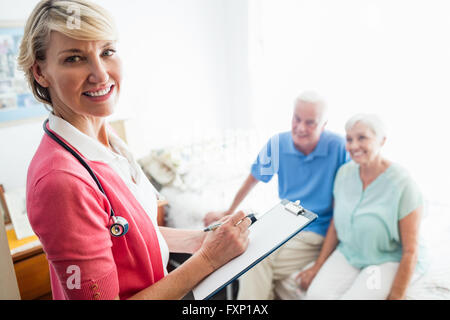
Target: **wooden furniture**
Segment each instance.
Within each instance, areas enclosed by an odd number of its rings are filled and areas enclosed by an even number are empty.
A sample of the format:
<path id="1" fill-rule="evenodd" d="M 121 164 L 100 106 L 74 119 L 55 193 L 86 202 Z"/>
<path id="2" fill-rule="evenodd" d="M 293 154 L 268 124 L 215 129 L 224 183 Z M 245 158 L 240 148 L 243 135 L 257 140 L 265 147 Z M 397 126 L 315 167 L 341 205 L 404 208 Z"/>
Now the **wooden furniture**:
<path id="1" fill-rule="evenodd" d="M 50 282 L 50 278 L 47 259 L 41 245 L 36 246 L 36 247 L 14 255 L 13 256 L 14 267 L 21 297 L 22 300 L 41 300 L 43 299 L 48 300 L 52 299 L 52 295 Z"/>
<path id="2" fill-rule="evenodd" d="M 165 226 L 165 206 L 169 205 L 167 200 L 158 200 L 158 205 L 157 220 L 158 226 Z"/>
<path id="3" fill-rule="evenodd" d="M 23 300 L 43 300 L 52 299 L 48 262 L 45 254 L 40 244 L 37 245 L 22 251 L 17 252 L 12 255 L 16 277 L 22 301 Z M 164 200 L 158 200 L 158 213 L 157 217 L 158 225 L 163 226 L 165 225 L 165 206 L 169 203 Z M 15 237 L 15 232 L 10 226 L 7 232 L 8 240 L 11 248 L 13 243 L 18 241 Z M 31 237 L 29 241 L 33 241 Z"/>
<path id="4" fill-rule="evenodd" d="M 0 211 L 1 213 L 0 218 L 2 214 L 3 216 L 4 214 L 4 223 L 5 225 L 11 223 L 11 221 L 7 205 L 6 204 L 5 194 L 4 188 L 2 184 L 0 184 Z"/>
<path id="5" fill-rule="evenodd" d="M 4 219 L 0 218 L 0 300 L 20 300 L 20 295 L 15 274 L 14 267 L 10 254 L 9 242 L 8 242 Z"/>

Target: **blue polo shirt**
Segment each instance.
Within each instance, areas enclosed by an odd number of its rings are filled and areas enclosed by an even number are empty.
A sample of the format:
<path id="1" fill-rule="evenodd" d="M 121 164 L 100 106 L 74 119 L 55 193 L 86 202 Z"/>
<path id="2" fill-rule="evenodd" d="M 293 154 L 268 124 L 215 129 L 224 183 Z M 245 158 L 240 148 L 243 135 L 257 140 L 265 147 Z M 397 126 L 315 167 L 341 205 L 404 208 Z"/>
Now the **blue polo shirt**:
<path id="1" fill-rule="evenodd" d="M 295 147 L 292 138 L 291 132 L 283 132 L 272 137 L 259 153 L 256 161 L 252 164 L 251 173 L 257 180 L 268 183 L 276 173 L 278 176 L 278 190 L 279 198 L 293 201 L 300 200 L 303 207 L 317 214 L 319 218 L 304 229 L 325 236 L 333 213 L 333 187 L 336 174 L 339 168 L 350 159 L 345 149 L 345 141 L 343 137 L 325 130 L 321 135 L 318 143 L 313 152 L 306 156 Z"/>

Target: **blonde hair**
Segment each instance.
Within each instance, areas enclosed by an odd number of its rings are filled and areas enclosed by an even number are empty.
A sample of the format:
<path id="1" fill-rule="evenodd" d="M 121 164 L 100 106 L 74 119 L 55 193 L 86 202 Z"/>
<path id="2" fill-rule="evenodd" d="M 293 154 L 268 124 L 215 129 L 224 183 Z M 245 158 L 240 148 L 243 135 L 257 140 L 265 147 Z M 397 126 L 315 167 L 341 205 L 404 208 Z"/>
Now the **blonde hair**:
<path id="1" fill-rule="evenodd" d="M 98 5 L 86 0 L 43 0 L 37 4 L 28 19 L 24 30 L 24 34 L 20 47 L 18 59 L 19 69 L 25 72 L 25 75 L 36 99 L 51 106 L 52 103 L 48 89 L 42 86 L 35 80 L 32 69 L 34 63 L 38 60 L 45 61 L 46 57 L 46 52 L 51 32 L 56 31 L 77 40 L 108 40 L 113 41 L 117 40 L 117 31 L 113 20 L 106 10 Z"/>

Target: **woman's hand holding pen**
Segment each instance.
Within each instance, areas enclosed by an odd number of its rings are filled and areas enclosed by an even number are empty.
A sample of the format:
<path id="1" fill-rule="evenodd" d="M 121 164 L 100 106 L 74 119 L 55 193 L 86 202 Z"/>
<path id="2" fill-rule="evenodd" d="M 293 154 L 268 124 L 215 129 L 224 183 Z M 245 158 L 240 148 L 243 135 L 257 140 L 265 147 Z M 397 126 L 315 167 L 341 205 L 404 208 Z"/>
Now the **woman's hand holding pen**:
<path id="1" fill-rule="evenodd" d="M 244 219 L 247 215 L 242 211 L 235 213 L 235 214 L 223 217 L 220 221 L 221 223 L 220 227 L 211 232 L 205 232 L 205 237 L 201 247 L 198 252 L 205 260 L 212 267 L 213 271 L 217 269 L 232 259 L 241 254 L 247 249 L 249 240 L 248 238 L 249 232 L 248 228 L 251 223 L 251 219 Z"/>
<path id="2" fill-rule="evenodd" d="M 225 217 L 226 217 L 232 213 L 228 210 L 226 211 L 216 211 L 208 212 L 203 219 L 204 226 L 208 226 L 215 222 L 216 221 L 220 220 Z"/>

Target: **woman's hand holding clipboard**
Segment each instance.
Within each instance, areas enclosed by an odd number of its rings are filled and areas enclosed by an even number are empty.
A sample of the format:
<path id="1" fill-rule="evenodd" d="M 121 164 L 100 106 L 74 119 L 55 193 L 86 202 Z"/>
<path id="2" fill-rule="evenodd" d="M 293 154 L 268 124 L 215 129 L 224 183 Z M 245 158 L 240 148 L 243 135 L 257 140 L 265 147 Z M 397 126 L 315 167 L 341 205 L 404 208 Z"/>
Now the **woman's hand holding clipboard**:
<path id="1" fill-rule="evenodd" d="M 261 215 L 254 216 L 255 220 L 252 226 L 250 235 L 247 228 L 252 224 L 252 219 L 247 219 L 247 217 L 242 211 L 232 216 L 233 220 L 223 220 L 219 221 L 220 225 L 210 228 L 216 231 L 210 232 L 205 232 L 206 238 L 210 235 L 218 233 L 225 229 L 234 228 L 242 230 L 242 236 L 249 238 L 242 242 L 247 244 L 248 248 L 208 276 L 193 289 L 193 294 L 196 299 L 209 299 L 223 288 L 246 272 L 292 238 L 317 218 L 316 214 L 307 210 L 301 206 L 299 201 L 293 202 L 284 199 L 270 210 Z"/>

